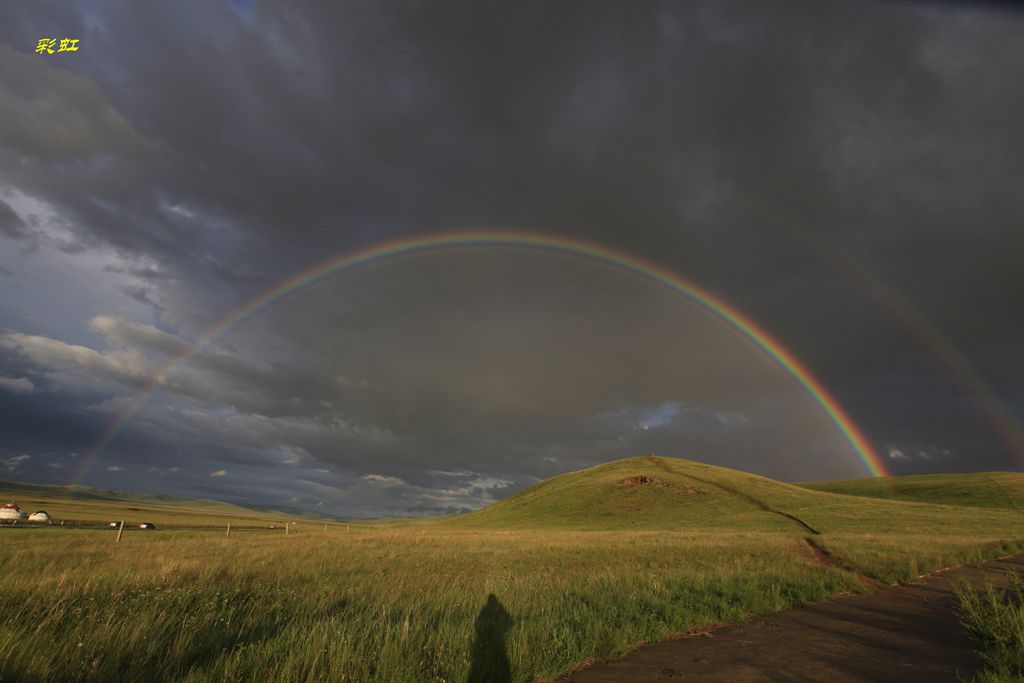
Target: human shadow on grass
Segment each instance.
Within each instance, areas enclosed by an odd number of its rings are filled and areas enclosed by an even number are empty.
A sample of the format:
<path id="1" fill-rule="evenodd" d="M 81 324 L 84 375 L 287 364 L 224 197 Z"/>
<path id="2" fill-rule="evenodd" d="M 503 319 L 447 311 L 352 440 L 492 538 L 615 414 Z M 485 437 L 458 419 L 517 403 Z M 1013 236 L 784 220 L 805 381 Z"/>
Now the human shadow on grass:
<path id="1" fill-rule="evenodd" d="M 481 610 L 475 622 L 475 638 L 471 653 L 471 667 L 466 683 L 511 683 L 511 665 L 508 657 L 505 640 L 512 621 L 511 617 L 494 594 L 490 594 L 485 605 Z"/>

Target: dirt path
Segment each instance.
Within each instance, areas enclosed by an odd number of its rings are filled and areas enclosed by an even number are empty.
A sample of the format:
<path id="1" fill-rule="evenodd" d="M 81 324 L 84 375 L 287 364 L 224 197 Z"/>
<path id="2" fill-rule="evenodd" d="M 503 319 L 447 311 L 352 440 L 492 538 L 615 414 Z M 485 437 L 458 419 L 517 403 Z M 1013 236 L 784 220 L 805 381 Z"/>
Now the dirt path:
<path id="1" fill-rule="evenodd" d="M 1005 585 L 1007 571 L 1024 572 L 1024 556 L 987 562 L 981 565 L 947 570 L 928 576 L 921 585 L 895 586 L 866 595 L 844 596 L 756 618 L 744 624 L 723 627 L 703 636 L 693 636 L 643 647 L 617 661 L 572 674 L 568 680 L 580 683 L 679 681 L 792 682 L 827 681 L 837 683 L 854 682 L 958 681 L 958 673 L 966 678 L 980 668 L 973 644 L 952 610 L 957 603 L 952 587 L 960 576 L 980 587 L 986 574 L 998 585 Z"/>

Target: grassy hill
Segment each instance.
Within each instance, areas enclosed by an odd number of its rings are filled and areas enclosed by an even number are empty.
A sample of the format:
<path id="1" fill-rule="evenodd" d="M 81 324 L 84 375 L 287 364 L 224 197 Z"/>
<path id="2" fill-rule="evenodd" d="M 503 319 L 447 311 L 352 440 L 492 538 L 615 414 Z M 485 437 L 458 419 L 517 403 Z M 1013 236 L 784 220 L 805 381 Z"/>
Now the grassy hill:
<path id="1" fill-rule="evenodd" d="M 818 491 L 863 497 L 971 507 L 1012 509 L 1024 512 L 1024 473 L 1010 472 L 984 472 L 967 474 L 939 474 L 801 483 L 802 487 Z"/>
<path id="2" fill-rule="evenodd" d="M 700 532 L 728 536 L 780 534 L 802 544 L 807 537 L 846 566 L 855 567 L 863 574 L 886 582 L 922 573 L 938 566 L 960 564 L 1000 550 L 985 549 L 985 543 L 1012 551 L 1024 538 L 1024 529 L 1019 511 L 994 506 L 983 508 L 855 496 L 816 490 L 739 471 L 676 458 L 648 456 L 625 459 L 548 479 L 474 513 L 427 522 L 454 528 L 547 530 Z"/>
<path id="3" fill-rule="evenodd" d="M 266 526 L 301 520 L 308 523 L 310 519 L 274 511 L 254 510 L 223 502 L 208 500 L 189 500 L 165 496 L 123 492 L 77 485 L 59 486 L 24 483 L 0 480 L 0 503 L 13 502 L 29 513 L 39 510 L 46 510 L 56 523 L 98 523 L 124 519 L 130 527 L 142 522 L 151 522 L 159 526 L 222 527 L 230 520 L 234 526 Z"/>
<path id="4" fill-rule="evenodd" d="M 965 519 L 977 518 L 978 512 L 949 508 L 986 507 L 1000 520 L 1015 507 L 1011 498 L 1021 495 L 1024 510 L 1024 475 L 1005 473 L 874 479 L 799 485 L 785 483 L 749 473 L 683 459 L 657 456 L 645 456 L 624 459 L 550 478 L 476 512 L 438 521 L 471 527 L 615 530 L 619 529 L 786 530 L 800 534 L 825 535 L 849 531 L 884 533 L 914 528 L 919 535 L 948 522 L 954 530 Z M 919 491 L 917 500 L 909 493 Z M 1011 514 L 1006 520 L 1020 520 Z M 935 479 L 927 488 L 922 484 Z"/>
<path id="5" fill-rule="evenodd" d="M 767 499 L 785 504 L 812 500 L 818 495 L 801 488 L 748 473 L 675 458 L 646 456 L 625 459 L 554 477 L 529 487 L 481 510 L 450 519 L 452 525 L 504 528 L 615 529 L 787 529 L 791 524 L 777 515 L 765 515 L 761 503 Z"/>

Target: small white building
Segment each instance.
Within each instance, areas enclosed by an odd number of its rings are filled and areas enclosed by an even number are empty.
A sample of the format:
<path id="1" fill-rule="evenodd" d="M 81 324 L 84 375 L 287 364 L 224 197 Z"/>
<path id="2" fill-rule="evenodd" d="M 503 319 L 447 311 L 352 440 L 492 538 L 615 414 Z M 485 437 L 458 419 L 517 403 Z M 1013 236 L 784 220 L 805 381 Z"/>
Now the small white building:
<path id="1" fill-rule="evenodd" d="M 22 509 L 12 502 L 0 507 L 0 520 L 5 521 L 15 521 L 23 519 L 28 515 L 21 510 Z"/>
<path id="2" fill-rule="evenodd" d="M 28 522 L 49 523 L 51 520 L 51 516 L 45 511 L 40 510 L 33 513 L 28 517 Z"/>

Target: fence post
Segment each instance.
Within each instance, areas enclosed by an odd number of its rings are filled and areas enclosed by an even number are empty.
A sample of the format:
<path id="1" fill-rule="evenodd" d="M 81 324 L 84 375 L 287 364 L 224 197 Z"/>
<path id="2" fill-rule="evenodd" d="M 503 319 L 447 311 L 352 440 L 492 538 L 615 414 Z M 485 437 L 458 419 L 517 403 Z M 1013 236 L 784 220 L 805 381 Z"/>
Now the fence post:
<path id="1" fill-rule="evenodd" d="M 290 525 L 286 522 L 285 524 L 286 536 L 289 534 L 290 528 L 289 529 Z"/>
<path id="2" fill-rule="evenodd" d="M 122 535 L 125 523 L 125 521 L 121 520 L 116 539 L 115 543 L 119 543 L 120 540 Z"/>
<path id="3" fill-rule="evenodd" d="M 228 537 L 230 535 L 231 523 L 232 522 L 228 521 L 227 526 L 226 533 L 226 537 Z"/>

